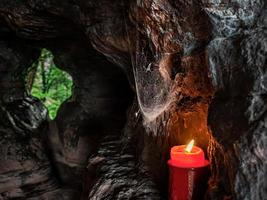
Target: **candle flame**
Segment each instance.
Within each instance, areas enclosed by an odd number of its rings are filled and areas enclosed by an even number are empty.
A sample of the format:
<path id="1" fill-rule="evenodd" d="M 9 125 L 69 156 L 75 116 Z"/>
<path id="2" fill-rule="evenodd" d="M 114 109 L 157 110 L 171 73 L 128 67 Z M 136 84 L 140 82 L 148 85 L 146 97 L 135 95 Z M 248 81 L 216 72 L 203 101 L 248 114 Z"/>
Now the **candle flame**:
<path id="1" fill-rule="evenodd" d="M 191 140 L 189 144 L 186 146 L 185 151 L 186 153 L 190 153 L 191 152 L 194 145 L 194 140 Z"/>

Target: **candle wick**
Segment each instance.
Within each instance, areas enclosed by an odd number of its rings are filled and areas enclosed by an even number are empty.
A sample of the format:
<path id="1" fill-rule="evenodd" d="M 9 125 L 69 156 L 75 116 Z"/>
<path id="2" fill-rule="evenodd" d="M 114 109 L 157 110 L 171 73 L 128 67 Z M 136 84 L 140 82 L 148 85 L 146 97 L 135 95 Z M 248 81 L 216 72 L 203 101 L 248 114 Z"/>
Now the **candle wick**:
<path id="1" fill-rule="evenodd" d="M 184 151 L 184 153 L 190 153 L 190 150 L 189 152 L 186 148 Z"/>

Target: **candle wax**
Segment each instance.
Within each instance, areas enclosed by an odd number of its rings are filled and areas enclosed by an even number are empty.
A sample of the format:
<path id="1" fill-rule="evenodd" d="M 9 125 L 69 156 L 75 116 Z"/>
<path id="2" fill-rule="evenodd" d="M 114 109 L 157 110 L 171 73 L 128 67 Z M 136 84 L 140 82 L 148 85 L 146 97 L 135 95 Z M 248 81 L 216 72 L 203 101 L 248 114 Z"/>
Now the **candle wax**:
<path id="1" fill-rule="evenodd" d="M 186 147 L 186 145 L 181 145 L 179 146 L 175 146 L 171 148 L 171 158 L 168 163 L 173 166 L 184 168 L 188 168 L 201 167 L 209 164 L 207 160 L 205 160 L 205 158 L 204 153 L 202 149 L 194 145 L 190 153 L 185 151 Z"/>

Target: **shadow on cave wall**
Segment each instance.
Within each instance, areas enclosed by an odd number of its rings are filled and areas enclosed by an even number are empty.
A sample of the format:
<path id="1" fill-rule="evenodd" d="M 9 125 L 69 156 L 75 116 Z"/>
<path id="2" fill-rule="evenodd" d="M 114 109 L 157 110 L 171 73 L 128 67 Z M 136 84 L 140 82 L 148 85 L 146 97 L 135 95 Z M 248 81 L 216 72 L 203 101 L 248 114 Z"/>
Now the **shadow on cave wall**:
<path id="1" fill-rule="evenodd" d="M 166 198 L 168 173 L 166 164 L 171 146 L 188 142 L 189 137 L 194 137 L 198 145 L 207 151 L 211 162 L 212 176 L 209 182 L 210 186 L 207 192 L 207 199 L 262 199 L 266 193 L 263 186 L 266 182 L 259 179 L 267 174 L 263 169 L 265 165 L 266 129 L 266 19 L 266 3 L 262 1 L 238 1 L 234 4 L 220 3 L 213 1 L 156 1 L 152 0 L 130 1 L 63 1 L 33 0 L 29 1 L 4 0 L 0 2 L 0 133 L 1 152 L 0 173 L 2 177 L 0 184 L 0 199 L 75 199 L 82 193 L 84 199 L 162 199 Z M 48 48 L 55 57 L 54 62 L 73 77 L 74 85 L 73 98 L 63 103 L 54 121 L 48 120 L 46 110 L 41 102 L 26 93 L 24 79 L 26 69 L 39 57 L 41 48 Z M 143 108 L 155 109 L 158 104 L 154 104 L 154 97 L 164 104 L 158 115 L 151 117 Z M 126 118 L 126 109 L 131 105 Z"/>
<path id="2" fill-rule="evenodd" d="M 3 181 L 0 185 L 1 197 L 6 199 L 21 198 L 34 199 L 40 195 L 44 198 L 53 199 L 73 199 L 81 192 L 84 174 L 88 159 L 97 149 L 100 139 L 108 135 L 119 138 L 122 133 L 122 129 L 126 121 L 126 111 L 133 100 L 133 92 L 129 85 L 127 78 L 122 69 L 109 62 L 104 56 L 92 49 L 86 41 L 78 40 L 62 40 L 42 42 L 35 42 L 18 38 L 7 28 L 0 31 L 3 35 L 0 48 L 1 68 L 1 149 L 1 172 Z M 54 55 L 54 60 L 57 66 L 66 71 L 73 77 L 74 85 L 72 98 L 62 104 L 54 121 L 48 120 L 46 110 L 42 103 L 28 94 L 25 87 L 25 80 L 27 68 L 38 59 L 39 49 L 44 47 L 50 49 Z M 15 186 L 9 190 L 10 184 Z"/>

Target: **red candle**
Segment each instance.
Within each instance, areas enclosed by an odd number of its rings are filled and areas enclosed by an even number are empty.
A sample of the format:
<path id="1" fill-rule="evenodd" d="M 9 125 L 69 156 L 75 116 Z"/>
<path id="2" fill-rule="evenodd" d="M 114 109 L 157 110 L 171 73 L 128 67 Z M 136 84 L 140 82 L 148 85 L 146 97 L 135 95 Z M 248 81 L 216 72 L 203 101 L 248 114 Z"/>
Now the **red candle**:
<path id="1" fill-rule="evenodd" d="M 208 162 L 205 158 L 204 153 L 202 149 L 196 146 L 192 146 L 194 145 L 194 140 L 193 140 L 187 145 L 175 146 L 171 148 L 171 159 L 169 160 L 169 164 L 179 167 L 200 167 L 209 163 Z"/>
<path id="2" fill-rule="evenodd" d="M 202 149 L 194 145 L 194 139 L 187 145 L 175 146 L 171 148 L 171 152 L 170 159 L 168 163 L 170 170 L 170 175 L 169 200 L 190 200 L 195 199 L 199 200 L 203 198 L 205 190 L 205 186 L 207 185 L 208 174 L 209 170 L 208 171 L 209 162 L 205 158 L 204 153 Z"/>

